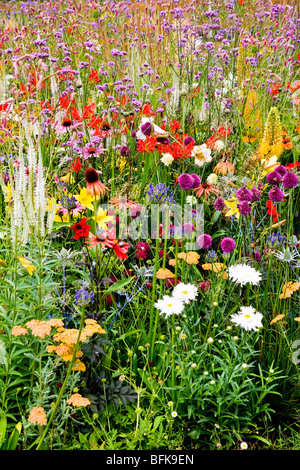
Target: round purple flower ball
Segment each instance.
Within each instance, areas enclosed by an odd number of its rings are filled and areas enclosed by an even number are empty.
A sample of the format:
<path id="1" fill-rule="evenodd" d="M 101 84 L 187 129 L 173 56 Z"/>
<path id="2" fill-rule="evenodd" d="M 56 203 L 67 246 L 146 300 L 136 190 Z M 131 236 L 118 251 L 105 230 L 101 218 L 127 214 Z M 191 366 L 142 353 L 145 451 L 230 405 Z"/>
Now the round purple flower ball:
<path id="1" fill-rule="evenodd" d="M 225 207 L 226 205 L 224 199 L 222 197 L 218 197 L 214 202 L 214 206 L 215 210 L 222 211 Z"/>
<path id="2" fill-rule="evenodd" d="M 278 186 L 274 186 L 269 192 L 269 199 L 274 202 L 280 202 L 283 200 L 284 194 Z"/>
<path id="3" fill-rule="evenodd" d="M 287 173 L 287 169 L 282 165 L 279 165 L 276 169 L 275 171 L 281 175 L 282 177 Z"/>
<path id="4" fill-rule="evenodd" d="M 298 184 L 299 179 L 297 175 L 295 173 L 291 172 L 287 172 L 284 176 L 282 180 L 283 186 L 286 189 L 288 189 L 296 187 Z"/>
<path id="5" fill-rule="evenodd" d="M 221 248 L 224 254 L 225 253 L 232 253 L 235 249 L 236 245 L 235 240 L 229 237 L 226 237 L 221 240 Z"/>
<path id="6" fill-rule="evenodd" d="M 192 173 L 190 176 L 192 177 L 194 181 L 193 188 L 197 188 L 199 187 L 201 183 L 201 179 L 200 176 L 199 176 L 196 174 Z"/>
<path id="7" fill-rule="evenodd" d="M 282 177 L 280 173 L 276 171 L 274 171 L 266 175 L 268 184 L 273 185 L 279 185 L 281 181 Z"/>
<path id="8" fill-rule="evenodd" d="M 196 142 L 195 141 L 191 136 L 186 136 L 188 137 L 185 137 L 184 141 L 184 145 L 186 146 L 192 142 Z"/>
<path id="9" fill-rule="evenodd" d="M 192 223 L 186 222 L 188 223 L 184 223 L 182 229 L 183 227 L 183 233 L 185 234 L 189 234 L 193 232 L 194 227 Z"/>
<path id="10" fill-rule="evenodd" d="M 188 190 L 193 188 L 194 186 L 194 180 L 192 176 L 188 174 L 184 173 L 178 177 L 178 183 L 180 187 L 184 190 Z"/>
<path id="11" fill-rule="evenodd" d="M 252 209 L 250 204 L 246 201 L 243 201 L 239 203 L 238 206 L 239 213 L 244 216 L 248 215 L 250 214 Z"/>
<path id="12" fill-rule="evenodd" d="M 200 248 L 205 249 L 207 249 L 211 247 L 212 243 L 212 238 L 210 235 L 206 234 L 203 234 L 198 237 L 197 242 Z"/>
<path id="13" fill-rule="evenodd" d="M 236 195 L 237 198 L 240 202 L 244 201 L 248 201 L 247 202 L 251 201 L 251 197 L 252 195 L 250 190 L 245 186 L 244 186 L 237 190 Z"/>
<path id="14" fill-rule="evenodd" d="M 259 190 L 260 189 L 258 189 L 254 187 L 251 190 L 251 201 L 254 202 L 259 200 L 261 196 L 261 194 Z"/>

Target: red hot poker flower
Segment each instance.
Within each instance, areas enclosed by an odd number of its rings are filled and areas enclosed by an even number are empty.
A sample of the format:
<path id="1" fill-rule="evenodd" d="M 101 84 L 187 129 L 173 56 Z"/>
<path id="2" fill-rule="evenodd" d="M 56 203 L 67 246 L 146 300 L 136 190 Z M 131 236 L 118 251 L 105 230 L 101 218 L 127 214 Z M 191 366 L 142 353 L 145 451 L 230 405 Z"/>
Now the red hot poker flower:
<path id="1" fill-rule="evenodd" d="M 78 240 L 79 238 L 86 237 L 89 235 L 89 231 L 91 228 L 91 226 L 87 224 L 86 225 L 87 218 L 82 218 L 80 222 L 78 223 L 74 223 L 71 227 L 75 234 L 74 235 L 75 240 Z"/>

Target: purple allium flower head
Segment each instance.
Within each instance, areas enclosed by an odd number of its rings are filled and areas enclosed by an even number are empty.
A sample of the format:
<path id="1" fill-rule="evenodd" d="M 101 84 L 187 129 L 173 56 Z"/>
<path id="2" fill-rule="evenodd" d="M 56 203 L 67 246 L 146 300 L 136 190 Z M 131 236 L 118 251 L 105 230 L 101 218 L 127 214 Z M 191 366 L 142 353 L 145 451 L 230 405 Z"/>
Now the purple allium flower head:
<path id="1" fill-rule="evenodd" d="M 225 253 L 232 253 L 234 250 L 236 246 L 235 240 L 229 237 L 226 237 L 221 240 L 221 248 L 224 254 Z"/>
<path id="2" fill-rule="evenodd" d="M 277 166 L 275 171 L 281 175 L 282 177 L 287 173 L 287 169 L 282 165 L 279 165 L 278 168 Z"/>
<path id="3" fill-rule="evenodd" d="M 185 234 L 189 234 L 193 232 L 194 227 L 192 223 L 186 222 L 188 223 L 184 223 L 182 227 L 184 235 Z"/>
<path id="4" fill-rule="evenodd" d="M 169 138 L 165 137 L 157 137 L 157 142 L 158 142 L 165 145 L 169 145 L 170 141 Z"/>
<path id="5" fill-rule="evenodd" d="M 282 177 L 280 173 L 275 170 L 275 171 L 270 172 L 266 177 L 268 182 L 268 184 L 273 185 L 279 185 L 281 181 Z"/>
<path id="6" fill-rule="evenodd" d="M 223 198 L 222 197 L 218 197 L 214 202 L 214 206 L 215 210 L 220 211 L 222 211 L 225 207 L 226 205 Z"/>
<path id="7" fill-rule="evenodd" d="M 248 215 L 250 214 L 252 209 L 250 203 L 249 205 L 248 201 L 243 201 L 239 203 L 238 206 L 239 213 L 244 216 Z"/>
<path id="8" fill-rule="evenodd" d="M 192 142 L 194 143 L 195 141 L 191 136 L 187 136 L 184 140 L 184 145 L 186 146 Z"/>
<path id="9" fill-rule="evenodd" d="M 241 202 L 247 201 L 245 202 L 247 202 L 251 201 L 251 197 L 252 195 L 250 190 L 245 186 L 244 186 L 237 190 L 236 195 L 237 199 Z"/>
<path id="10" fill-rule="evenodd" d="M 261 196 L 261 194 L 259 190 L 260 189 L 258 189 L 254 187 L 251 190 L 251 201 L 254 202 L 259 200 Z"/>
<path id="11" fill-rule="evenodd" d="M 283 200 L 284 194 L 278 186 L 274 186 L 269 192 L 269 199 L 274 202 L 280 202 Z"/>
<path id="12" fill-rule="evenodd" d="M 287 172 L 284 176 L 282 180 L 283 186 L 284 188 L 288 189 L 296 187 L 298 184 L 299 178 L 295 173 L 291 172 Z"/>
<path id="13" fill-rule="evenodd" d="M 153 126 L 152 126 L 151 122 L 148 122 L 144 123 L 141 127 L 141 131 L 144 135 L 149 136 L 151 135 L 152 130 Z"/>
<path id="14" fill-rule="evenodd" d="M 194 187 L 194 180 L 192 176 L 188 174 L 184 173 L 178 177 L 178 185 L 184 190 L 188 190 Z"/>
<path id="15" fill-rule="evenodd" d="M 198 188 L 200 186 L 201 182 L 201 177 L 196 174 L 192 173 L 190 176 L 192 177 L 194 181 L 193 186 L 193 188 Z"/>
<path id="16" fill-rule="evenodd" d="M 200 248 L 205 249 L 207 249 L 211 247 L 212 243 L 212 238 L 210 235 L 206 234 L 203 234 L 198 237 L 197 242 Z"/>
<path id="17" fill-rule="evenodd" d="M 121 156 L 125 157 L 124 156 L 128 157 L 130 154 L 130 148 L 127 146 L 122 146 L 121 151 L 120 149 Z"/>

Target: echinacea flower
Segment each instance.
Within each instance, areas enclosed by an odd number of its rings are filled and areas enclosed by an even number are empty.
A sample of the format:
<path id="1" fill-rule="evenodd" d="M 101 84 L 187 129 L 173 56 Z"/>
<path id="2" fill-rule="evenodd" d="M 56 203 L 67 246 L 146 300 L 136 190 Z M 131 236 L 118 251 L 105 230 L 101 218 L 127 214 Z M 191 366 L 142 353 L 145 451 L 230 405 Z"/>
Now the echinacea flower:
<path id="1" fill-rule="evenodd" d="M 217 195 L 219 192 L 218 190 L 208 183 L 202 183 L 196 188 L 194 190 L 196 194 L 196 197 L 201 197 L 203 193 L 205 197 L 206 200 L 210 193 Z"/>
<path id="2" fill-rule="evenodd" d="M 240 326 L 247 331 L 253 331 L 251 330 L 258 331 L 263 326 L 262 321 L 263 315 L 255 310 L 252 306 L 241 306 L 239 313 L 231 315 L 231 321 L 238 326 Z"/>
<path id="3" fill-rule="evenodd" d="M 103 196 L 108 189 L 104 184 L 100 182 L 99 177 L 99 172 L 90 166 L 85 172 L 85 177 L 87 194 L 91 195 L 92 196 L 99 196 L 99 195 Z"/>

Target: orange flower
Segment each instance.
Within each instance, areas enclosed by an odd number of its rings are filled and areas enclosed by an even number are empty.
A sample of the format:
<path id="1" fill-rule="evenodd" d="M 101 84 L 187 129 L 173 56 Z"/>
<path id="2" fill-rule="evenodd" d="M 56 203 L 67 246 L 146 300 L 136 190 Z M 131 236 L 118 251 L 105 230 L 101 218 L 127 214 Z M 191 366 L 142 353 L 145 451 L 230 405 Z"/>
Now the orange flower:
<path id="1" fill-rule="evenodd" d="M 175 274 L 173 274 L 170 270 L 161 268 L 157 271 L 156 276 L 156 278 L 159 279 L 166 279 L 175 278 Z"/>
<path id="2" fill-rule="evenodd" d="M 33 424 L 38 424 L 41 426 L 46 425 L 47 422 L 46 415 L 44 408 L 40 407 L 34 407 L 31 411 L 29 416 L 28 421 L 32 423 Z"/>
<path id="3" fill-rule="evenodd" d="M 231 162 L 227 161 L 220 161 L 215 167 L 213 171 L 215 173 L 225 175 L 229 172 L 233 174 L 235 173 L 235 168 Z"/>
<path id="4" fill-rule="evenodd" d="M 99 196 L 99 195 L 103 196 L 108 190 L 108 189 L 104 184 L 100 182 L 99 177 L 99 172 L 90 166 L 85 172 L 85 176 L 87 193 L 91 196 Z"/>
<path id="5" fill-rule="evenodd" d="M 13 336 L 19 336 L 26 335 L 28 332 L 28 330 L 19 325 L 16 326 L 12 328 L 12 332 L 11 332 Z"/>
<path id="6" fill-rule="evenodd" d="M 76 407 L 85 407 L 91 404 L 90 400 L 86 398 L 82 397 L 83 396 L 78 393 L 74 393 L 67 401 L 67 403 Z"/>
<path id="7" fill-rule="evenodd" d="M 278 315 L 274 318 L 271 320 L 270 325 L 278 322 L 282 320 L 283 320 L 283 319 L 285 316 L 285 314 L 280 314 Z M 284 321 L 284 322 L 281 323 L 288 323 Z"/>
<path id="8" fill-rule="evenodd" d="M 194 189 L 195 192 L 197 197 L 201 197 L 203 193 L 205 197 L 206 200 L 210 193 L 217 195 L 219 191 L 211 185 L 207 183 L 202 183 L 200 186 Z"/>

